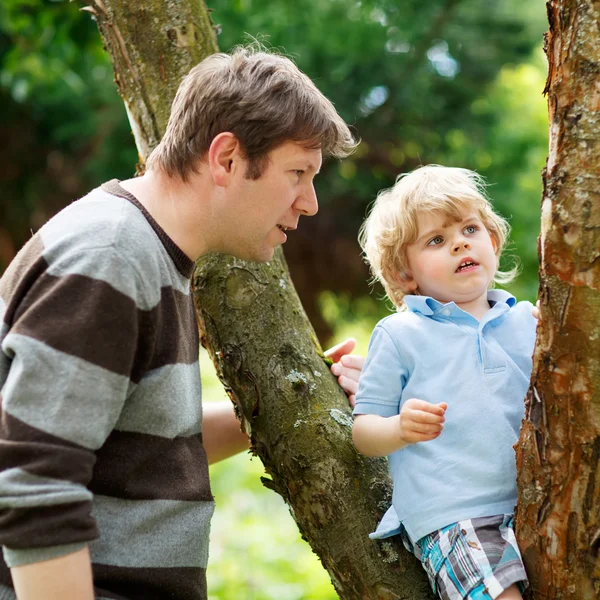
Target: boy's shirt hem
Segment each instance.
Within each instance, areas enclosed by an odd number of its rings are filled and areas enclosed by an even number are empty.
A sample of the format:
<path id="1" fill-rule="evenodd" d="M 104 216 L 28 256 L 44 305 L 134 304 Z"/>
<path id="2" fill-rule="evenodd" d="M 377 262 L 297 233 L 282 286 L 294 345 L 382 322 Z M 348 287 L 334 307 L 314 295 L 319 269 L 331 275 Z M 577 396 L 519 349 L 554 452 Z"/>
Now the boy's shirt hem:
<path id="1" fill-rule="evenodd" d="M 383 539 L 400 534 L 403 527 L 413 544 L 423 537 L 461 520 L 493 516 L 501 514 L 513 514 L 516 503 L 516 497 L 513 501 L 506 501 L 482 506 L 472 510 L 459 510 L 446 514 L 441 518 L 437 515 L 425 521 L 413 526 L 413 519 L 409 516 L 401 520 L 398 516 L 393 506 L 388 509 L 375 531 L 369 534 L 369 539 Z"/>

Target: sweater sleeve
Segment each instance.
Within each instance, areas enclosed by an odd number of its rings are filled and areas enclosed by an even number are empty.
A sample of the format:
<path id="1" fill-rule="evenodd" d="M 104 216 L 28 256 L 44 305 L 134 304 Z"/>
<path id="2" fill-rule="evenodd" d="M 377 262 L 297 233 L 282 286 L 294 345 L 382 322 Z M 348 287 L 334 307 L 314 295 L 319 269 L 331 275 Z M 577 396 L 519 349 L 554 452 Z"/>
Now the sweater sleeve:
<path id="1" fill-rule="evenodd" d="M 75 551 L 99 536 L 92 513 L 92 494 L 87 487 L 93 472 L 96 450 L 101 447 L 117 421 L 131 385 L 131 374 L 139 354 L 140 314 L 136 300 L 137 274 L 110 248 L 86 250 L 74 256 L 62 257 L 65 265 L 46 263 L 43 257 L 3 278 L 0 284 L 0 317 L 5 334 L 1 336 L 0 373 L 0 542 L 4 547 L 5 560 L 10 567 L 49 559 Z M 128 285 L 115 287 L 109 277 L 118 277 Z"/>

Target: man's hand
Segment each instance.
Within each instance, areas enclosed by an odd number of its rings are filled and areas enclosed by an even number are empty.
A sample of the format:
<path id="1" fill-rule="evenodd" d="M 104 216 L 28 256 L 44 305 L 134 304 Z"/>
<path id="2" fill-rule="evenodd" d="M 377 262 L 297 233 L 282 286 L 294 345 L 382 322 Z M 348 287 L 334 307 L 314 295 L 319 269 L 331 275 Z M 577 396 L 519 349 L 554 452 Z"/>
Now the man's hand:
<path id="1" fill-rule="evenodd" d="M 331 367 L 332 374 L 337 377 L 339 384 L 347 394 L 351 407 L 355 407 L 355 396 L 358 389 L 358 382 L 365 360 L 364 356 L 348 354 L 354 349 L 357 340 L 350 338 L 324 352 L 324 355 L 332 360 L 334 364 Z"/>
<path id="2" fill-rule="evenodd" d="M 445 419 L 444 415 L 447 408 L 447 403 L 433 404 L 421 399 L 411 398 L 404 403 L 400 412 L 399 418 L 400 438 L 408 444 L 412 444 L 432 440 L 438 437 L 442 431 Z"/>

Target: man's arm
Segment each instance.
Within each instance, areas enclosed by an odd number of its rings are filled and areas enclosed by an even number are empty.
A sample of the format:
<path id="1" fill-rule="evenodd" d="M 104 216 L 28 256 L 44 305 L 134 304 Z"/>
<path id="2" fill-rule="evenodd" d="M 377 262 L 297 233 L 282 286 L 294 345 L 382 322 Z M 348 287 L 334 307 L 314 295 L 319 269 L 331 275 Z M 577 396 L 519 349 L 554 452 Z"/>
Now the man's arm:
<path id="1" fill-rule="evenodd" d="M 232 403 L 227 401 L 204 403 L 203 408 L 202 440 L 210 465 L 241 452 L 249 448 L 249 438 L 241 429 L 240 422 L 235 415 Z"/>
<path id="2" fill-rule="evenodd" d="M 12 568 L 11 573 L 18 600 L 66 600 L 94 600 L 94 592 L 92 580 L 92 572 L 89 551 L 87 546 L 79 551 L 46 561 L 29 564 Z"/>

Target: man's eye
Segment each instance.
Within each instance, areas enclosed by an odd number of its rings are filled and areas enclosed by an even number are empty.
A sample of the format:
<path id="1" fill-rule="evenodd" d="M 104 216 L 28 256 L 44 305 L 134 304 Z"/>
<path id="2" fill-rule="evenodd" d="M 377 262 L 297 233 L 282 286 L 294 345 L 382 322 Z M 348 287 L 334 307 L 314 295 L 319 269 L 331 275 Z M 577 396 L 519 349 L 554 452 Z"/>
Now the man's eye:
<path id="1" fill-rule="evenodd" d="M 304 172 L 304 170 L 294 170 L 294 172 L 299 178 Z"/>
<path id="2" fill-rule="evenodd" d="M 443 238 L 441 236 L 437 236 L 435 237 L 429 241 L 427 245 L 431 246 L 440 244 L 443 242 Z"/>

